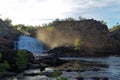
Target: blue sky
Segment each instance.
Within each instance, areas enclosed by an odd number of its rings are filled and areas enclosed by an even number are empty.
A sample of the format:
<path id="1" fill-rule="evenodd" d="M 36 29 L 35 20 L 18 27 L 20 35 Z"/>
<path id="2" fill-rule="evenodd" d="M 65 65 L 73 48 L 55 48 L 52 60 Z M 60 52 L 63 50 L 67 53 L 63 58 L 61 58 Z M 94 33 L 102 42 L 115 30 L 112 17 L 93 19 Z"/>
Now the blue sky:
<path id="1" fill-rule="evenodd" d="M 120 1 L 118 0 L 0 0 L 0 12 L 1 16 L 0 17 L 3 19 L 7 17 L 11 19 L 13 22 L 13 24 L 19 24 L 19 23 L 27 25 L 41 25 L 45 23 L 51 22 L 53 20 L 57 18 L 63 19 L 64 18 L 70 17 L 77 18 L 80 16 L 87 18 L 93 18 L 97 20 L 103 20 L 107 22 L 108 27 L 111 27 L 117 24 L 118 23 L 120 23 Z"/>

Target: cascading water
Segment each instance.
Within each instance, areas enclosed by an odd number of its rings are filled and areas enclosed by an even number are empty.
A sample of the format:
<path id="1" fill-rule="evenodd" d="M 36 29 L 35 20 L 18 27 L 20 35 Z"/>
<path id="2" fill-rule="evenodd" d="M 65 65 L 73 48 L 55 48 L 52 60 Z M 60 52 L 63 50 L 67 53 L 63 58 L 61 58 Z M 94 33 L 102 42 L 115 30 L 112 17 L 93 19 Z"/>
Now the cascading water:
<path id="1" fill-rule="evenodd" d="M 42 43 L 35 38 L 28 36 L 23 35 L 21 36 L 20 36 L 18 41 L 14 43 L 18 46 L 16 48 L 19 50 L 27 50 L 31 52 L 32 53 L 34 53 L 32 54 L 36 56 L 39 55 L 41 53 L 43 53 L 45 51 Z"/>

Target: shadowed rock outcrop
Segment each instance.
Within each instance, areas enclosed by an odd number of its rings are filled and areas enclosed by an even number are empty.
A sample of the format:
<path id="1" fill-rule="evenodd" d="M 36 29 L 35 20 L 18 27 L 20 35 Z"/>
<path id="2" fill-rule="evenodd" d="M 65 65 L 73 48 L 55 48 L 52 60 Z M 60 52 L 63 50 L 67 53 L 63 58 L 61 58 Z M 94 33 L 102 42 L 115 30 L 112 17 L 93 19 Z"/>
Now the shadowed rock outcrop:
<path id="1" fill-rule="evenodd" d="M 109 37 L 110 36 L 112 41 L 114 45 L 113 44 L 114 48 L 115 49 L 119 51 L 120 51 L 120 29 L 116 29 L 118 30 L 115 30 L 109 33 Z"/>
<path id="2" fill-rule="evenodd" d="M 36 32 L 37 37 L 36 35 L 36 37 L 50 48 L 53 48 L 63 46 L 69 46 L 74 47 L 75 45 L 75 41 L 78 40 L 79 40 L 80 46 L 80 48 L 91 49 L 89 50 L 105 49 L 110 49 L 112 46 L 112 44 L 108 35 L 108 31 L 109 33 L 107 26 L 98 21 L 91 19 L 87 19 L 89 20 L 75 21 L 60 21 L 56 22 L 52 28 L 51 29 L 46 27 L 47 28 L 39 28 Z"/>
<path id="3" fill-rule="evenodd" d="M 0 51 L 3 51 L 9 49 L 13 49 L 14 47 L 14 40 L 17 39 L 17 38 L 19 34 L 19 32 L 15 31 L 3 21 L 0 19 Z"/>
<path id="4" fill-rule="evenodd" d="M 12 27 L 11 27 L 5 23 L 5 22 L 0 19 L 0 52 L 2 55 L 2 61 L 6 60 L 10 63 L 14 63 L 16 58 L 16 55 L 17 51 L 14 51 L 14 41 L 18 38 L 19 34 L 19 32 L 12 29 Z"/>

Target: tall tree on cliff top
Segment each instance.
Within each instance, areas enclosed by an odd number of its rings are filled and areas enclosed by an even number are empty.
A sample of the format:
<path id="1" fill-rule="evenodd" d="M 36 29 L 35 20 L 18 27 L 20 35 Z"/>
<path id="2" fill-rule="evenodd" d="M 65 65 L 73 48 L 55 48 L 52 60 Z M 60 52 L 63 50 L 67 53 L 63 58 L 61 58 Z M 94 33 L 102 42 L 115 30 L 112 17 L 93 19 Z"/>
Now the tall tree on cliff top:
<path id="1" fill-rule="evenodd" d="M 4 21 L 7 25 L 12 26 L 12 20 L 8 18 L 5 18 Z"/>

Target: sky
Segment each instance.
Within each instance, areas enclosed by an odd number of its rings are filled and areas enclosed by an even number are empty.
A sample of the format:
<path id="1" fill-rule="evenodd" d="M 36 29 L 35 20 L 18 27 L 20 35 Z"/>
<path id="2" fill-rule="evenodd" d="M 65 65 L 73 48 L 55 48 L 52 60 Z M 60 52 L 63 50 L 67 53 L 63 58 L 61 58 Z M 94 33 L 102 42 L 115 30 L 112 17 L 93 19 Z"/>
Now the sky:
<path id="1" fill-rule="evenodd" d="M 120 23 L 120 0 L 0 0 L 0 18 L 5 19 L 5 18 L 9 18 L 11 19 L 13 24 L 17 24 L 34 25 L 40 25 L 51 22 L 57 18 L 62 19 L 70 17 L 76 18 L 76 19 L 80 16 L 89 19 L 94 18 L 96 20 L 103 20 L 108 23 L 107 24 L 109 28 L 117 24 L 118 23 Z"/>

